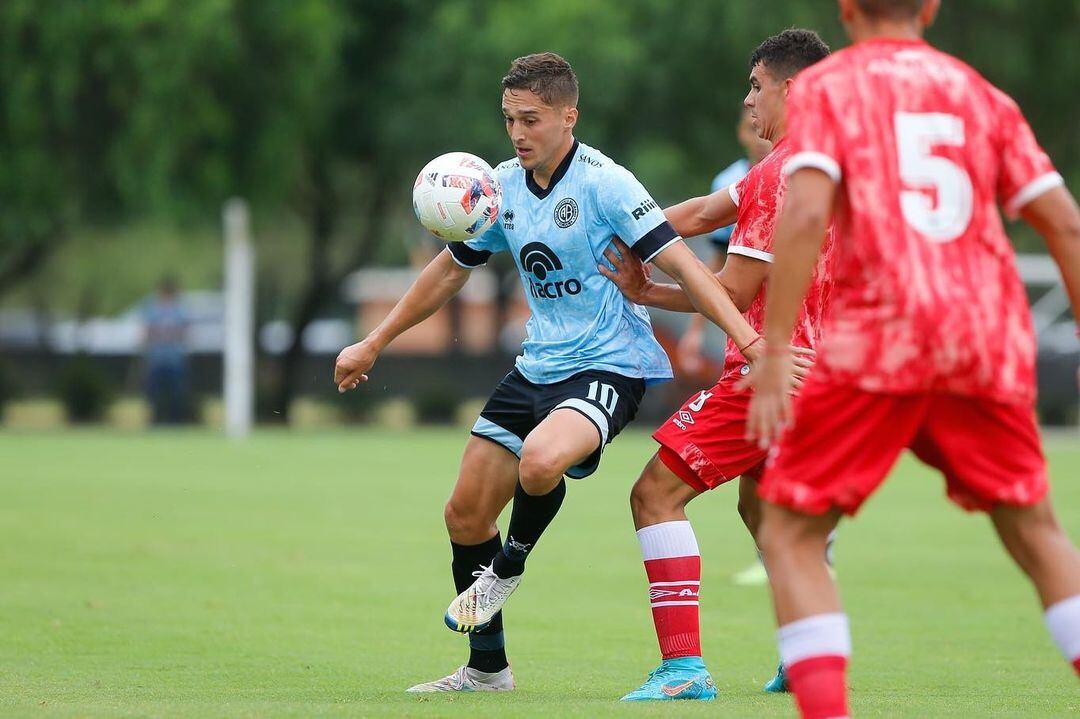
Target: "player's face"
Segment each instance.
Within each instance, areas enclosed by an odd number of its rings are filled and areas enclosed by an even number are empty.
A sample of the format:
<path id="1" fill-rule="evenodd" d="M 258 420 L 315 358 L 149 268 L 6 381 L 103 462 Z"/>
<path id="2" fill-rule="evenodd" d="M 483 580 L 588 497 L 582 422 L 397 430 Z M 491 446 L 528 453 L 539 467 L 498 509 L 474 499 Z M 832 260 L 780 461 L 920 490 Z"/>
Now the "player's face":
<path id="1" fill-rule="evenodd" d="M 758 63 L 752 70 L 750 77 L 750 89 L 744 101 L 745 107 L 749 110 L 753 127 L 759 137 L 774 142 L 783 134 L 786 122 L 786 99 L 790 80 L 778 79 L 762 63 Z"/>
<path id="2" fill-rule="evenodd" d="M 563 158 L 566 145 L 577 119 L 577 109 L 572 107 L 548 105 L 536 94 L 529 90 L 517 89 L 506 89 L 503 94 L 502 107 L 507 131 L 522 167 L 528 170 L 552 171 Z"/>
<path id="3" fill-rule="evenodd" d="M 770 151 L 772 146 L 769 141 L 759 137 L 753 125 L 750 110 L 744 106 L 737 130 L 737 138 L 741 146 L 745 149 L 748 158 L 754 164 L 765 156 Z"/>

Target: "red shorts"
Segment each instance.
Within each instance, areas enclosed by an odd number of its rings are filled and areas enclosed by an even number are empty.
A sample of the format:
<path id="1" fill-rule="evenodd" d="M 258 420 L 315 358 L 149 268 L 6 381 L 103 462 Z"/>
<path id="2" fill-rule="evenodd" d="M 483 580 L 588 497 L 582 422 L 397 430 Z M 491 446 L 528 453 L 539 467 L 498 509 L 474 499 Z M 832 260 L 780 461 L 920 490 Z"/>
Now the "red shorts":
<path id="1" fill-rule="evenodd" d="M 742 475 L 746 475 L 756 478 L 763 466 L 767 453 L 745 439 L 746 421 L 751 393 L 734 390 L 735 378 L 722 380 L 712 387 L 693 396 L 654 433 L 653 438 L 661 445 L 659 459 L 687 484 L 701 493 Z"/>
<path id="2" fill-rule="evenodd" d="M 831 385 L 811 378 L 795 400 L 793 424 L 770 456 L 758 490 L 762 499 L 808 514 L 821 514 L 835 507 L 852 515 L 883 481 L 903 449 L 910 448 L 919 459 L 944 473 L 948 497 L 966 510 L 987 510 L 998 504 L 1025 506 L 1042 501 L 1048 490 L 1046 465 L 1033 408 L 972 397 L 943 394 L 892 395 L 867 392 L 851 386 Z"/>

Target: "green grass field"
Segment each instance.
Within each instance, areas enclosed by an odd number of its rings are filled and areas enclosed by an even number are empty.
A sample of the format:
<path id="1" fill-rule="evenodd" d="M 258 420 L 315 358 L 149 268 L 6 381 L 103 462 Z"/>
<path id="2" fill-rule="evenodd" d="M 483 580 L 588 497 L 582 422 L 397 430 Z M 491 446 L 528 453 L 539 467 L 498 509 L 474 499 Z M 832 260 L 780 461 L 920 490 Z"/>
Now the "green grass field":
<path id="1" fill-rule="evenodd" d="M 629 485 L 653 447 L 645 434 L 628 432 L 613 445 L 598 475 L 571 486 L 564 509 L 533 557 L 525 582 L 507 610 L 508 648 L 520 690 L 508 695 L 412 697 L 403 688 L 449 672 L 462 662 L 467 641 L 442 627 L 442 613 L 453 593 L 441 514 L 465 435 L 463 430 L 395 434 L 360 430 L 327 434 L 263 432 L 244 444 L 205 434 L 128 435 L 93 432 L 0 435 L 0 715 L 33 717 L 522 716 L 794 716 L 790 699 L 760 693 L 776 662 L 768 590 L 735 587 L 728 578 L 754 555 L 736 514 L 734 488 L 723 488 L 691 508 L 704 558 L 702 622 L 706 658 L 722 692 L 711 705 L 620 705 L 616 698 L 642 681 L 657 659 L 643 575 L 626 501 Z M 837 552 L 839 576 L 852 623 L 856 652 L 851 672 L 853 711 L 860 717 L 1061 717 L 1080 713 L 1078 683 L 1043 630 L 1035 596 L 1000 551 L 985 520 L 950 507 L 935 476 L 906 460 L 859 518 L 842 526 Z M 1058 509 L 1073 536 L 1080 537 L 1080 444 L 1049 443 Z"/>

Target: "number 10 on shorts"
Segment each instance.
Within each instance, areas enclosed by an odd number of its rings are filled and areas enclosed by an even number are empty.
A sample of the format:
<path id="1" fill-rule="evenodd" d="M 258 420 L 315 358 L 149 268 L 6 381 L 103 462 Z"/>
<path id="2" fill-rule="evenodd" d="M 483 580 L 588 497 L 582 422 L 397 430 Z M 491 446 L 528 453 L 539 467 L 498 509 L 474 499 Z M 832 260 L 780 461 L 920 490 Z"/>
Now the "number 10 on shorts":
<path id="1" fill-rule="evenodd" d="M 618 394 L 612 386 L 598 381 L 592 381 L 589 385 L 589 389 L 587 398 L 600 404 L 611 417 L 617 405 L 619 398 Z"/>

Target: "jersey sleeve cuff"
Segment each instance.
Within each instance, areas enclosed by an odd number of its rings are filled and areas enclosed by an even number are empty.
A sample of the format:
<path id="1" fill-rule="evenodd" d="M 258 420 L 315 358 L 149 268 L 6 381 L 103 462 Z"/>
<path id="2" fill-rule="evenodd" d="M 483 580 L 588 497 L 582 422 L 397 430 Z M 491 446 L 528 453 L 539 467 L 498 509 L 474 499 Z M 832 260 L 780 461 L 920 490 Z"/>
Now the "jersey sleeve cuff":
<path id="1" fill-rule="evenodd" d="M 633 252 L 645 263 L 649 263 L 665 249 L 672 244 L 682 239 L 669 222 L 664 221 L 637 240 L 632 246 Z"/>
<path id="2" fill-rule="evenodd" d="M 1016 218 L 1023 207 L 1049 190 L 1064 184 L 1064 179 L 1058 172 L 1052 171 L 1041 176 L 1030 182 L 1018 191 L 1005 205 L 1006 214 L 1012 219 Z"/>
<path id="3" fill-rule="evenodd" d="M 840 167 L 836 160 L 824 153 L 813 151 L 804 151 L 795 154 L 788 159 L 783 168 L 783 174 L 788 176 L 801 169 L 810 168 L 822 171 L 836 183 L 840 182 L 842 175 Z"/>
<path id="4" fill-rule="evenodd" d="M 737 183 L 733 183 L 728 186 L 728 193 L 730 198 L 737 208 L 738 207 L 740 198 L 737 186 Z"/>
<path id="5" fill-rule="evenodd" d="M 467 269 L 473 269 L 486 264 L 492 253 L 485 250 L 477 250 L 468 246 L 463 242 L 454 242 L 452 243 L 447 243 L 446 248 L 455 262 L 460 266 Z"/>
<path id="6" fill-rule="evenodd" d="M 728 254 L 735 254 L 749 257 L 771 263 L 773 262 L 774 255 L 772 253 L 757 249 L 739 245 L 729 245 L 728 250 Z"/>

